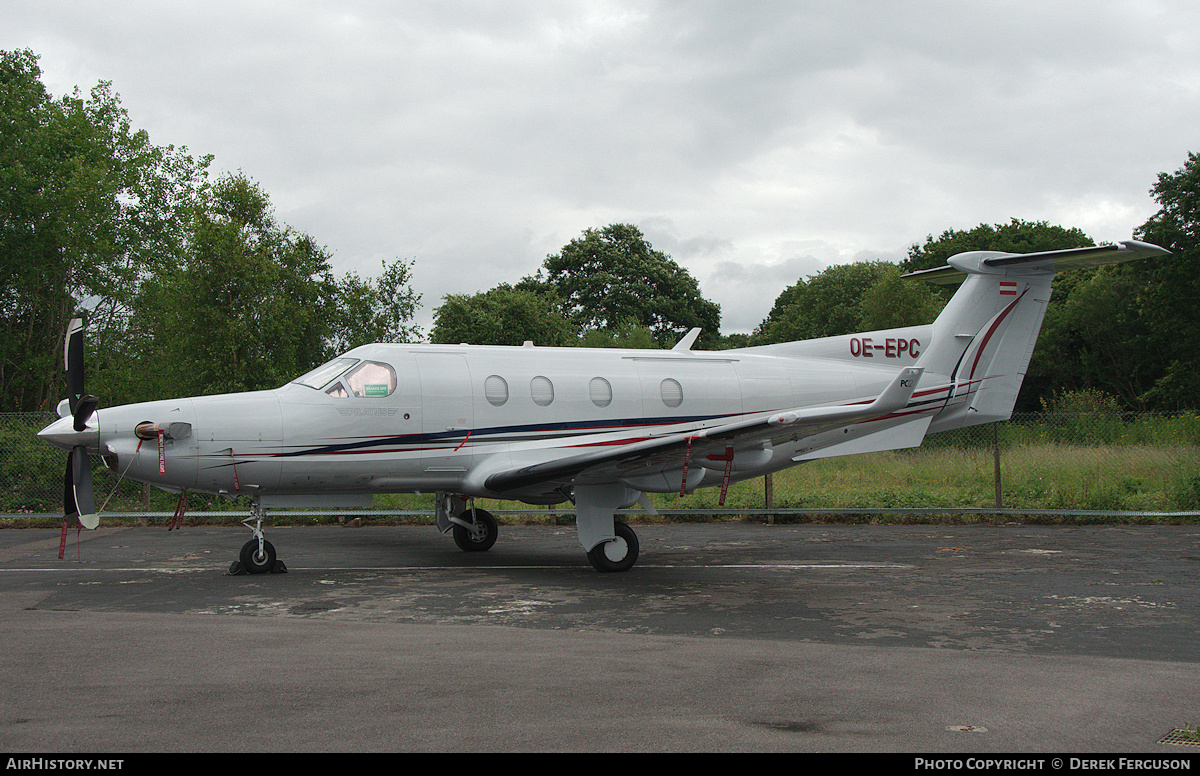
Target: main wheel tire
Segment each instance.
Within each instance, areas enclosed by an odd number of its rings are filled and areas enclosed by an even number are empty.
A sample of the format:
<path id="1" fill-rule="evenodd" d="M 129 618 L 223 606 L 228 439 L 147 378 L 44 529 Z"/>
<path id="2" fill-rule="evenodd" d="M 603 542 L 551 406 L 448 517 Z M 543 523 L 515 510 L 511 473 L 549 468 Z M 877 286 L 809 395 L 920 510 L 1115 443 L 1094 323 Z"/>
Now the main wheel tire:
<path id="1" fill-rule="evenodd" d="M 276 550 L 269 541 L 264 540 L 262 544 L 262 553 L 259 552 L 259 543 L 257 539 L 251 539 L 241 549 L 239 559 L 246 571 L 251 574 L 269 573 L 274 567 L 276 562 Z"/>
<path id="2" fill-rule="evenodd" d="M 460 517 L 470 521 L 472 514 L 479 533 L 476 534 L 464 527 L 456 524 L 453 527 L 453 537 L 456 544 L 461 550 L 468 552 L 480 552 L 489 550 L 495 543 L 498 533 L 498 524 L 494 517 L 487 511 L 479 509 L 465 511 Z"/>
<path id="3" fill-rule="evenodd" d="M 634 531 L 622 522 L 614 522 L 615 539 L 601 543 L 587 553 L 589 561 L 597 571 L 606 572 L 619 572 L 628 571 L 636 562 L 639 552 L 639 543 Z"/>

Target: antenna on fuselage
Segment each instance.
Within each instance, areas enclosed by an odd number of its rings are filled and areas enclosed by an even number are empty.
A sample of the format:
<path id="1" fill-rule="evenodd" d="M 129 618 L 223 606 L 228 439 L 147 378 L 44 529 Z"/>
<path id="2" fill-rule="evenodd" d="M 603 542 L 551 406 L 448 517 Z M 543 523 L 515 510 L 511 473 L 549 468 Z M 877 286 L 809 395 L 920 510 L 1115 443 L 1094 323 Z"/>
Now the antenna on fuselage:
<path id="1" fill-rule="evenodd" d="M 690 330 L 672 349 L 674 351 L 690 351 L 693 344 L 694 344 L 701 332 L 701 329 L 697 327 Z"/>

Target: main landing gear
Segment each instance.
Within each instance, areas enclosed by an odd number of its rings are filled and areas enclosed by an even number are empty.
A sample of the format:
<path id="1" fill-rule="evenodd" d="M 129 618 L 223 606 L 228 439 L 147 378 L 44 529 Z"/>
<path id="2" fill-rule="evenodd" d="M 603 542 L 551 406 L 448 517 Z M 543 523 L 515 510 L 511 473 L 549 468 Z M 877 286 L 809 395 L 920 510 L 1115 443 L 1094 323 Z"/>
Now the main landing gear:
<path id="1" fill-rule="evenodd" d="M 630 570 L 638 560 L 639 544 L 635 533 L 628 525 L 615 519 L 614 511 L 636 504 L 642 494 L 619 483 L 577 484 L 572 491 L 572 498 L 576 507 L 576 522 L 579 539 L 593 568 L 601 572 L 621 572 Z"/>
<path id="2" fill-rule="evenodd" d="M 481 552 L 489 550 L 495 543 L 498 533 L 498 525 L 493 515 L 486 511 L 472 507 L 460 516 L 450 518 L 453 525 L 452 531 L 455 544 L 462 550 L 466 552 Z"/>
<path id="3" fill-rule="evenodd" d="M 639 552 L 639 543 L 635 533 L 627 524 L 614 520 L 613 511 L 637 500 L 638 494 L 621 486 L 582 486 L 573 489 L 578 513 L 577 522 L 581 543 L 593 568 L 602 572 L 620 572 L 629 570 L 635 565 Z M 451 533 L 457 546 L 465 552 L 481 552 L 490 549 L 496 541 L 498 528 L 495 518 L 485 510 L 477 508 L 469 497 L 439 492 L 437 499 L 436 520 L 438 528 L 444 533 Z"/>
<path id="4" fill-rule="evenodd" d="M 485 510 L 476 508 L 473 500 L 468 497 L 438 492 L 436 499 L 435 519 L 438 529 L 443 533 L 452 533 L 456 545 L 465 552 L 483 552 L 489 550 L 494 545 L 498 535 L 498 525 L 493 515 Z"/>
<path id="5" fill-rule="evenodd" d="M 620 572 L 629 570 L 636 562 L 639 552 L 639 544 L 635 532 L 625 523 L 618 521 L 614 521 L 614 528 L 615 538 L 601 543 L 592 548 L 587 554 L 588 560 L 597 571 L 606 572 Z"/>

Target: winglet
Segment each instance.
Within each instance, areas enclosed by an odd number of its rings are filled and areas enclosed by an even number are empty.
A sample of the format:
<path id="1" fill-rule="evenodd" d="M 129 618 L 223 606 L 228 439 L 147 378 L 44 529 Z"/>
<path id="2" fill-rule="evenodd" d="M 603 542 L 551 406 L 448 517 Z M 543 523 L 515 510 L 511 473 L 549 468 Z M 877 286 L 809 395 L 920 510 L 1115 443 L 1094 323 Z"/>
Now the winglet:
<path id="1" fill-rule="evenodd" d="M 906 367 L 894 378 L 892 382 L 872 403 L 868 408 L 873 412 L 886 413 L 905 408 L 914 393 L 924 371 L 924 367 Z"/>
<path id="2" fill-rule="evenodd" d="M 784 425 L 803 420 L 829 420 L 878 417 L 904 408 L 911 398 L 924 371 L 924 367 L 906 367 L 900 371 L 892 381 L 869 405 L 851 405 L 832 408 L 818 408 L 790 411 L 773 416 L 767 421 L 772 425 Z"/>

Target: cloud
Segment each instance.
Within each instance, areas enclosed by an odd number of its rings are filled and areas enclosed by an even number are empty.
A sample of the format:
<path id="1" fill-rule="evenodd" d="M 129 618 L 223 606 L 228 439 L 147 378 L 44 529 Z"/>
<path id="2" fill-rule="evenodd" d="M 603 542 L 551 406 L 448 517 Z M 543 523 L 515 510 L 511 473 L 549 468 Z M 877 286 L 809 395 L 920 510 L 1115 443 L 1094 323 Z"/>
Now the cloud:
<path id="1" fill-rule="evenodd" d="M 834 262 L 903 257 L 908 245 L 945 230 L 1019 218 L 1078 226 L 1098 240 L 1124 239 L 1156 209 L 1147 192 L 1158 174 L 1183 164 L 1200 118 L 1200 9 L 1190 3 L 1123 0 L 1031 4 L 1020 2 L 687 2 L 549 1 L 386 3 L 65 2 L 1 0 L 0 48 L 33 48 L 54 94 L 111 79 L 136 125 L 148 129 L 154 142 L 213 154 L 219 170 L 242 170 L 269 191 L 280 219 L 332 249 L 337 270 L 374 274 L 384 259 L 414 258 L 417 290 L 424 295 L 423 326 L 445 293 L 470 293 L 520 279 L 585 229 L 619 221 L 640 224 L 655 245 L 689 269 L 722 310 L 726 331 L 752 330 L 785 286 Z"/>

